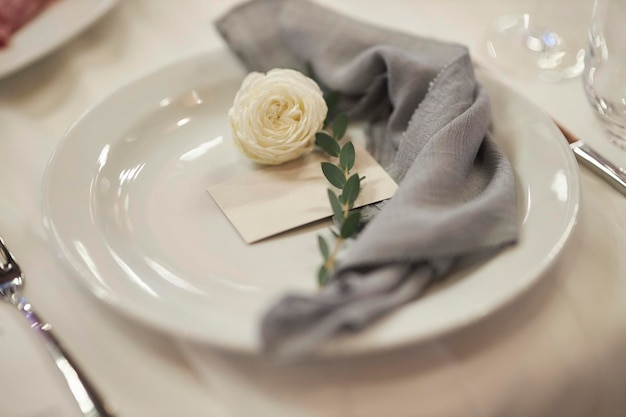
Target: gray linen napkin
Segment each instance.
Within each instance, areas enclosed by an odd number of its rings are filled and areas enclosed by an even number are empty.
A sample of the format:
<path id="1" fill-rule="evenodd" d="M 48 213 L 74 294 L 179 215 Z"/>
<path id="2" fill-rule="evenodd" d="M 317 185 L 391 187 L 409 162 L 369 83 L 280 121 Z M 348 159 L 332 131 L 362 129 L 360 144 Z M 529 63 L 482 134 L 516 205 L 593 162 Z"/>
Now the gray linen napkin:
<path id="1" fill-rule="evenodd" d="M 489 136 L 490 110 L 487 94 L 476 81 L 467 49 L 461 46 L 417 37 L 365 25 L 303 0 L 253 0 L 232 10 L 216 22 L 216 26 L 230 47 L 250 70 L 263 71 L 278 67 L 303 69 L 307 63 L 312 64 L 317 81 L 325 88 L 339 90 L 344 98 L 342 104 L 353 116 L 368 120 L 368 149 L 399 184 L 398 192 L 386 204 L 369 209 L 371 219 L 344 257 L 330 283 L 319 293 L 312 295 L 286 295 L 271 308 L 262 320 L 260 333 L 265 351 L 283 358 L 297 357 L 310 353 L 322 342 L 340 333 L 357 330 L 394 309 L 417 298 L 430 283 L 447 275 L 453 267 L 469 257 L 488 256 L 503 246 L 517 240 L 518 228 L 514 178 L 510 164 Z"/>

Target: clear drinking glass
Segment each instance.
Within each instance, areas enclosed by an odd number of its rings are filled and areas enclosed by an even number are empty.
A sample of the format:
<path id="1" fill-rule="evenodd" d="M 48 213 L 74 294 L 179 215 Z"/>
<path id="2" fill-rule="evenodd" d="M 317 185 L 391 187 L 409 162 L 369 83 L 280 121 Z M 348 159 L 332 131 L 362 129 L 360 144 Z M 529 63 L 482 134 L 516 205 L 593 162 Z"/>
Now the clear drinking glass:
<path id="1" fill-rule="evenodd" d="M 494 63 L 510 74 L 517 76 L 531 76 L 546 81 L 559 81 L 576 77 L 583 73 L 587 29 L 592 0 L 528 0 L 523 2 L 510 4 L 516 7 L 508 14 L 499 16 L 488 29 L 486 35 L 486 46 L 488 55 L 492 58 Z"/>
<path id="2" fill-rule="evenodd" d="M 594 0 L 594 5 L 589 33 L 589 42 L 584 74 L 584 84 L 587 97 L 614 140 L 623 147 L 626 147 L 626 0 Z"/>

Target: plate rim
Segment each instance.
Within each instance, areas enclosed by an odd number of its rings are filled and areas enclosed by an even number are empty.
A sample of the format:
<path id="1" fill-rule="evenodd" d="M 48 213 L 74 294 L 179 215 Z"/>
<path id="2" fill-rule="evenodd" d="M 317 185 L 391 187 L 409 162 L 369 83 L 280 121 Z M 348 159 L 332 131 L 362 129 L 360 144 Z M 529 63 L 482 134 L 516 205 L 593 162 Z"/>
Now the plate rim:
<path id="1" fill-rule="evenodd" d="M 83 277 L 91 274 L 77 260 L 70 256 L 51 220 L 48 194 L 54 162 L 59 151 L 67 145 L 73 129 L 83 121 L 86 116 L 117 94 L 137 83 L 178 67 L 182 68 L 206 57 L 217 50 L 209 50 L 183 57 L 158 68 L 143 73 L 109 92 L 86 109 L 68 128 L 55 147 L 45 169 L 43 184 L 42 202 L 44 227 L 62 263 L 66 265 L 95 298 L 102 300 L 115 311 L 131 318 L 139 325 L 145 325 L 154 330 L 212 346 L 243 354 L 260 354 L 258 347 L 226 342 L 222 340 L 194 334 L 178 328 L 166 328 L 155 319 L 148 317 L 140 311 L 124 303 L 124 298 L 103 291 L 102 287 L 95 285 L 91 276 Z M 317 351 L 314 355 L 325 356 L 339 356 L 378 353 L 424 342 L 456 331 L 478 322 L 482 319 L 493 314 L 521 296 L 538 283 L 549 268 L 556 262 L 570 238 L 577 223 L 580 209 L 581 185 L 580 175 L 576 161 L 560 131 L 551 119 L 545 114 L 546 121 L 550 123 L 554 141 L 563 155 L 565 164 L 571 174 L 568 190 L 567 221 L 559 237 L 551 247 L 550 254 L 543 257 L 541 262 L 535 263 L 528 274 L 535 278 L 522 280 L 515 290 L 507 292 L 508 296 L 499 298 L 497 302 L 490 303 L 489 308 L 480 315 L 468 314 L 464 320 L 457 319 L 451 325 L 429 332 L 424 332 L 416 336 L 403 337 L 391 342 L 378 343 L 373 346 L 363 346 L 345 339 L 333 340 Z M 544 113 L 537 105 L 492 74 L 477 68 L 477 72 L 516 96 L 517 100 Z M 231 54 L 225 47 L 216 51 Z"/>

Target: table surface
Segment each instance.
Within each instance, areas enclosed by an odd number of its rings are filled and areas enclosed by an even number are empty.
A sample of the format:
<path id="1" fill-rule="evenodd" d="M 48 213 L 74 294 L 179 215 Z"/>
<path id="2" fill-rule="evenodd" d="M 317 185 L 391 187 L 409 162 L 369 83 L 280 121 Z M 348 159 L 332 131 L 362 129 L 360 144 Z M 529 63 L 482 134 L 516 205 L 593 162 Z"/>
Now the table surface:
<path id="1" fill-rule="evenodd" d="M 581 167 L 582 199 L 578 223 L 560 258 L 538 284 L 510 305 L 476 324 L 435 340 L 383 354 L 329 361 L 319 360 L 286 367 L 172 338 L 129 321 L 92 297 L 56 257 L 41 222 L 41 183 L 45 165 L 60 137 L 78 116 L 99 99 L 134 78 L 184 57 L 225 46 L 210 22 L 238 2 L 229 0 L 123 0 L 102 20 L 48 56 L 0 81 L 0 231 L 28 275 L 26 296 L 54 326 L 55 331 L 120 417 L 155 416 L 273 416 L 518 416 L 523 417 L 546 416 L 622 416 L 626 407 L 626 258 L 620 255 L 622 243 L 626 245 L 626 199 L 597 177 Z M 626 166 L 626 153 L 608 141 L 585 98 L 580 79 L 548 84 L 530 76 L 502 71 L 488 58 L 483 44 L 486 31 L 495 17 L 536 5 L 533 1 L 442 0 L 326 1 L 319 2 L 362 20 L 413 33 L 466 43 L 475 58 L 577 135 L 622 166 Z M 80 415 L 48 356 L 17 313 L 9 305 L 0 305 L 0 416 L 76 416 Z M 586 14 L 591 0 L 562 1 L 551 2 Z M 571 30 L 584 30 L 584 24 L 572 19 L 566 22 Z"/>

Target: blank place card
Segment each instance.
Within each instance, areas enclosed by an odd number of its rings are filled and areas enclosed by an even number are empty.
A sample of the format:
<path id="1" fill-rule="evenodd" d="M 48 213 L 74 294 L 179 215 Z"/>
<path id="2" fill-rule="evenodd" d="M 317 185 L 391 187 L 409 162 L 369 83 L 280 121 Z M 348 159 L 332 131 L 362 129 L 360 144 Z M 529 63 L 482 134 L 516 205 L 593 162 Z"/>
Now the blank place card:
<path id="1" fill-rule="evenodd" d="M 229 220 L 247 243 L 253 243 L 272 236 L 331 216 L 332 212 L 326 189 L 334 187 L 325 179 L 321 169 L 321 162 L 326 161 L 332 162 L 327 155 L 321 152 L 314 152 L 296 160 L 277 166 L 252 167 L 248 172 L 240 173 L 220 183 L 209 186 L 207 190 Z M 390 198 L 396 192 L 397 184 L 367 151 L 362 146 L 356 146 L 356 162 L 351 172 L 365 178 L 361 183 L 361 191 L 355 203 L 355 208 Z"/>

